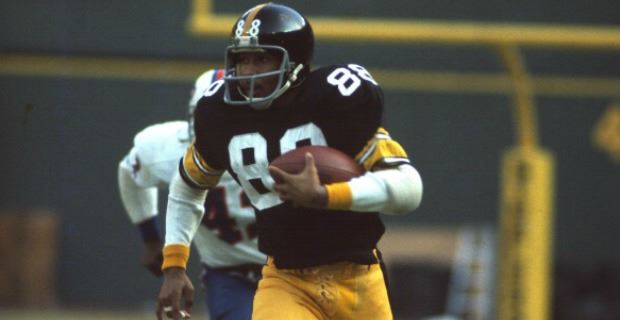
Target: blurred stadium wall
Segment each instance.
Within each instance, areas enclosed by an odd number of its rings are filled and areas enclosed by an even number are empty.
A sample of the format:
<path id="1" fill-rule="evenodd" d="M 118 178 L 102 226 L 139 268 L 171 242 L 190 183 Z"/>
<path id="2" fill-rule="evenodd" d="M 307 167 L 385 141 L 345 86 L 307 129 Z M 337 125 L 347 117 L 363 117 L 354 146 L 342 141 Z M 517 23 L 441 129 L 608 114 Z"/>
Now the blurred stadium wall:
<path id="1" fill-rule="evenodd" d="M 0 215 L 42 208 L 55 213 L 57 256 L 52 269 L 56 305 L 64 307 L 133 308 L 153 305 L 160 283 L 140 268 L 141 246 L 138 233 L 130 225 L 119 200 L 116 182 L 116 164 L 130 147 L 134 133 L 151 123 L 184 118 L 192 82 L 204 70 L 221 64 L 226 38 L 189 32 L 191 14 L 196 12 L 192 1 L 88 1 L 64 0 L 51 3 L 36 1 L 2 1 L 0 7 L 0 145 L 2 164 L 0 168 Z M 462 43 L 318 39 L 314 64 L 357 63 L 367 67 L 386 91 L 386 124 L 395 138 L 402 142 L 425 180 L 425 200 L 416 214 L 385 219 L 394 236 L 384 243 L 391 274 L 395 314 L 405 320 L 447 312 L 449 286 L 454 285 L 457 239 L 470 234 L 462 230 L 488 230 L 496 236 L 500 210 L 502 155 L 518 141 L 510 79 L 494 45 Z M 556 319 L 599 319 L 620 313 L 612 301 L 619 301 L 620 257 L 618 253 L 620 216 L 620 53 L 616 31 L 610 38 L 616 48 L 521 46 L 519 50 L 529 76 L 536 111 L 538 144 L 554 156 L 553 281 L 552 317 Z M 354 18 L 441 22 L 460 26 L 464 23 L 558 25 L 616 30 L 620 25 L 620 13 L 615 0 L 600 0 L 596 2 L 535 0 L 501 2 L 486 0 L 462 1 L 281 1 L 297 8 L 308 16 L 330 16 L 343 21 Z M 209 1 L 214 12 L 235 16 L 254 3 L 246 1 Z M 455 253 L 445 257 L 424 253 L 425 245 Z M 2 264 L 23 253 L 15 250 L 0 257 Z M 192 257 L 193 277 L 197 281 L 197 259 Z"/>

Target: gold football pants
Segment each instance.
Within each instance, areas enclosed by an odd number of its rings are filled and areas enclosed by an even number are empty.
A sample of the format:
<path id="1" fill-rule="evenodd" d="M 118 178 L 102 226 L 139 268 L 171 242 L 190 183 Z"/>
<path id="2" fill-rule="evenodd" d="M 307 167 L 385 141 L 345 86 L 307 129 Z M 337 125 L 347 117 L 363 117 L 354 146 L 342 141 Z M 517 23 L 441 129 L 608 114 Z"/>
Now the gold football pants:
<path id="1" fill-rule="evenodd" d="M 379 264 L 367 265 L 362 265 L 346 262 L 301 269 L 277 269 L 273 263 L 273 259 L 269 258 L 267 265 L 263 267 L 261 279 L 253 303 L 253 320 L 290 320 L 343 319 L 360 320 L 369 319 L 376 320 L 393 319 L 384 280 Z"/>

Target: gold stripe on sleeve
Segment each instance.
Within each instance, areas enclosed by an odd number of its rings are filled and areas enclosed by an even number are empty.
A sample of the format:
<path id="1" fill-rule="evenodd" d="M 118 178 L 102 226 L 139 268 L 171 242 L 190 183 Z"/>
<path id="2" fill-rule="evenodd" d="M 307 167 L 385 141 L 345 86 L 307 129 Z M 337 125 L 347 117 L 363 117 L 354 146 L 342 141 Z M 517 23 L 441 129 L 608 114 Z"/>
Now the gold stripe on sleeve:
<path id="1" fill-rule="evenodd" d="M 396 141 L 391 139 L 388 132 L 383 128 L 379 128 L 371 140 L 369 140 L 365 147 L 355 157 L 356 161 L 362 165 L 366 171 L 370 171 L 378 164 L 403 163 L 401 162 L 408 163 L 409 162 L 407 154 L 400 144 Z"/>
<path id="2" fill-rule="evenodd" d="M 218 183 L 223 171 L 221 170 L 217 170 L 208 165 L 201 155 L 196 149 L 194 144 L 192 143 L 186 152 L 183 158 L 183 168 L 186 178 L 190 179 L 197 186 L 204 188 L 209 188 L 214 187 Z"/>

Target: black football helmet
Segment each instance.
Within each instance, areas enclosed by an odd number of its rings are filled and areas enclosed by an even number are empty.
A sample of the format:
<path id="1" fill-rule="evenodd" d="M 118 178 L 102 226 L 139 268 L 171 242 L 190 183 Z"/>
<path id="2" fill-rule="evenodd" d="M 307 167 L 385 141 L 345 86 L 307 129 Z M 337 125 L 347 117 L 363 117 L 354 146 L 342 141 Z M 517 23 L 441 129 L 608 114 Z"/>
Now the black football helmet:
<path id="1" fill-rule="evenodd" d="M 266 3 L 253 7 L 238 18 L 231 33 L 232 44 L 226 48 L 225 63 L 226 73 L 224 77 L 225 83 L 225 89 L 224 102 L 233 105 L 249 105 L 254 108 L 259 109 L 268 108 L 273 100 L 283 94 L 287 89 L 303 80 L 309 71 L 314 49 L 314 37 L 312 28 L 306 18 L 292 8 L 283 5 L 272 3 Z M 249 52 L 275 52 L 281 59 L 280 68 L 273 71 L 251 75 L 241 76 L 237 74 L 235 66 L 236 62 L 235 55 L 240 52 Z M 254 97 L 255 79 L 278 76 L 278 83 L 274 91 L 263 97 Z M 250 81 L 250 87 L 243 92 L 239 86 L 239 81 Z"/>

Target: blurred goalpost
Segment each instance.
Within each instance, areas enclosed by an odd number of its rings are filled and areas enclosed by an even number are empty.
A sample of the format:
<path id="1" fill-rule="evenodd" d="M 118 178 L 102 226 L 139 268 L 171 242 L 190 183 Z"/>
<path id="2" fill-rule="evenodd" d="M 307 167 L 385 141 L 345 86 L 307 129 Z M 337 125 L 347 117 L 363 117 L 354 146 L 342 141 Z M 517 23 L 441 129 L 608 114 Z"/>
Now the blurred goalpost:
<path id="1" fill-rule="evenodd" d="M 513 319 L 543 320 L 550 318 L 551 285 L 554 194 L 555 179 L 554 175 L 555 161 L 552 153 L 539 146 L 536 115 L 532 82 L 519 51 L 519 46 L 560 47 L 579 49 L 595 49 L 620 50 L 620 28 L 604 27 L 492 23 L 465 23 L 417 21 L 400 19 L 349 19 L 345 17 L 310 17 L 317 39 L 330 40 L 393 43 L 434 43 L 479 45 L 494 46 L 501 57 L 512 84 L 511 93 L 514 99 L 514 126 L 517 140 L 514 146 L 504 152 L 502 160 L 498 258 L 495 317 L 500 320 Z M 197 36 L 228 37 L 237 16 L 214 13 L 212 0 L 193 0 L 192 11 L 188 24 L 189 31 Z"/>

